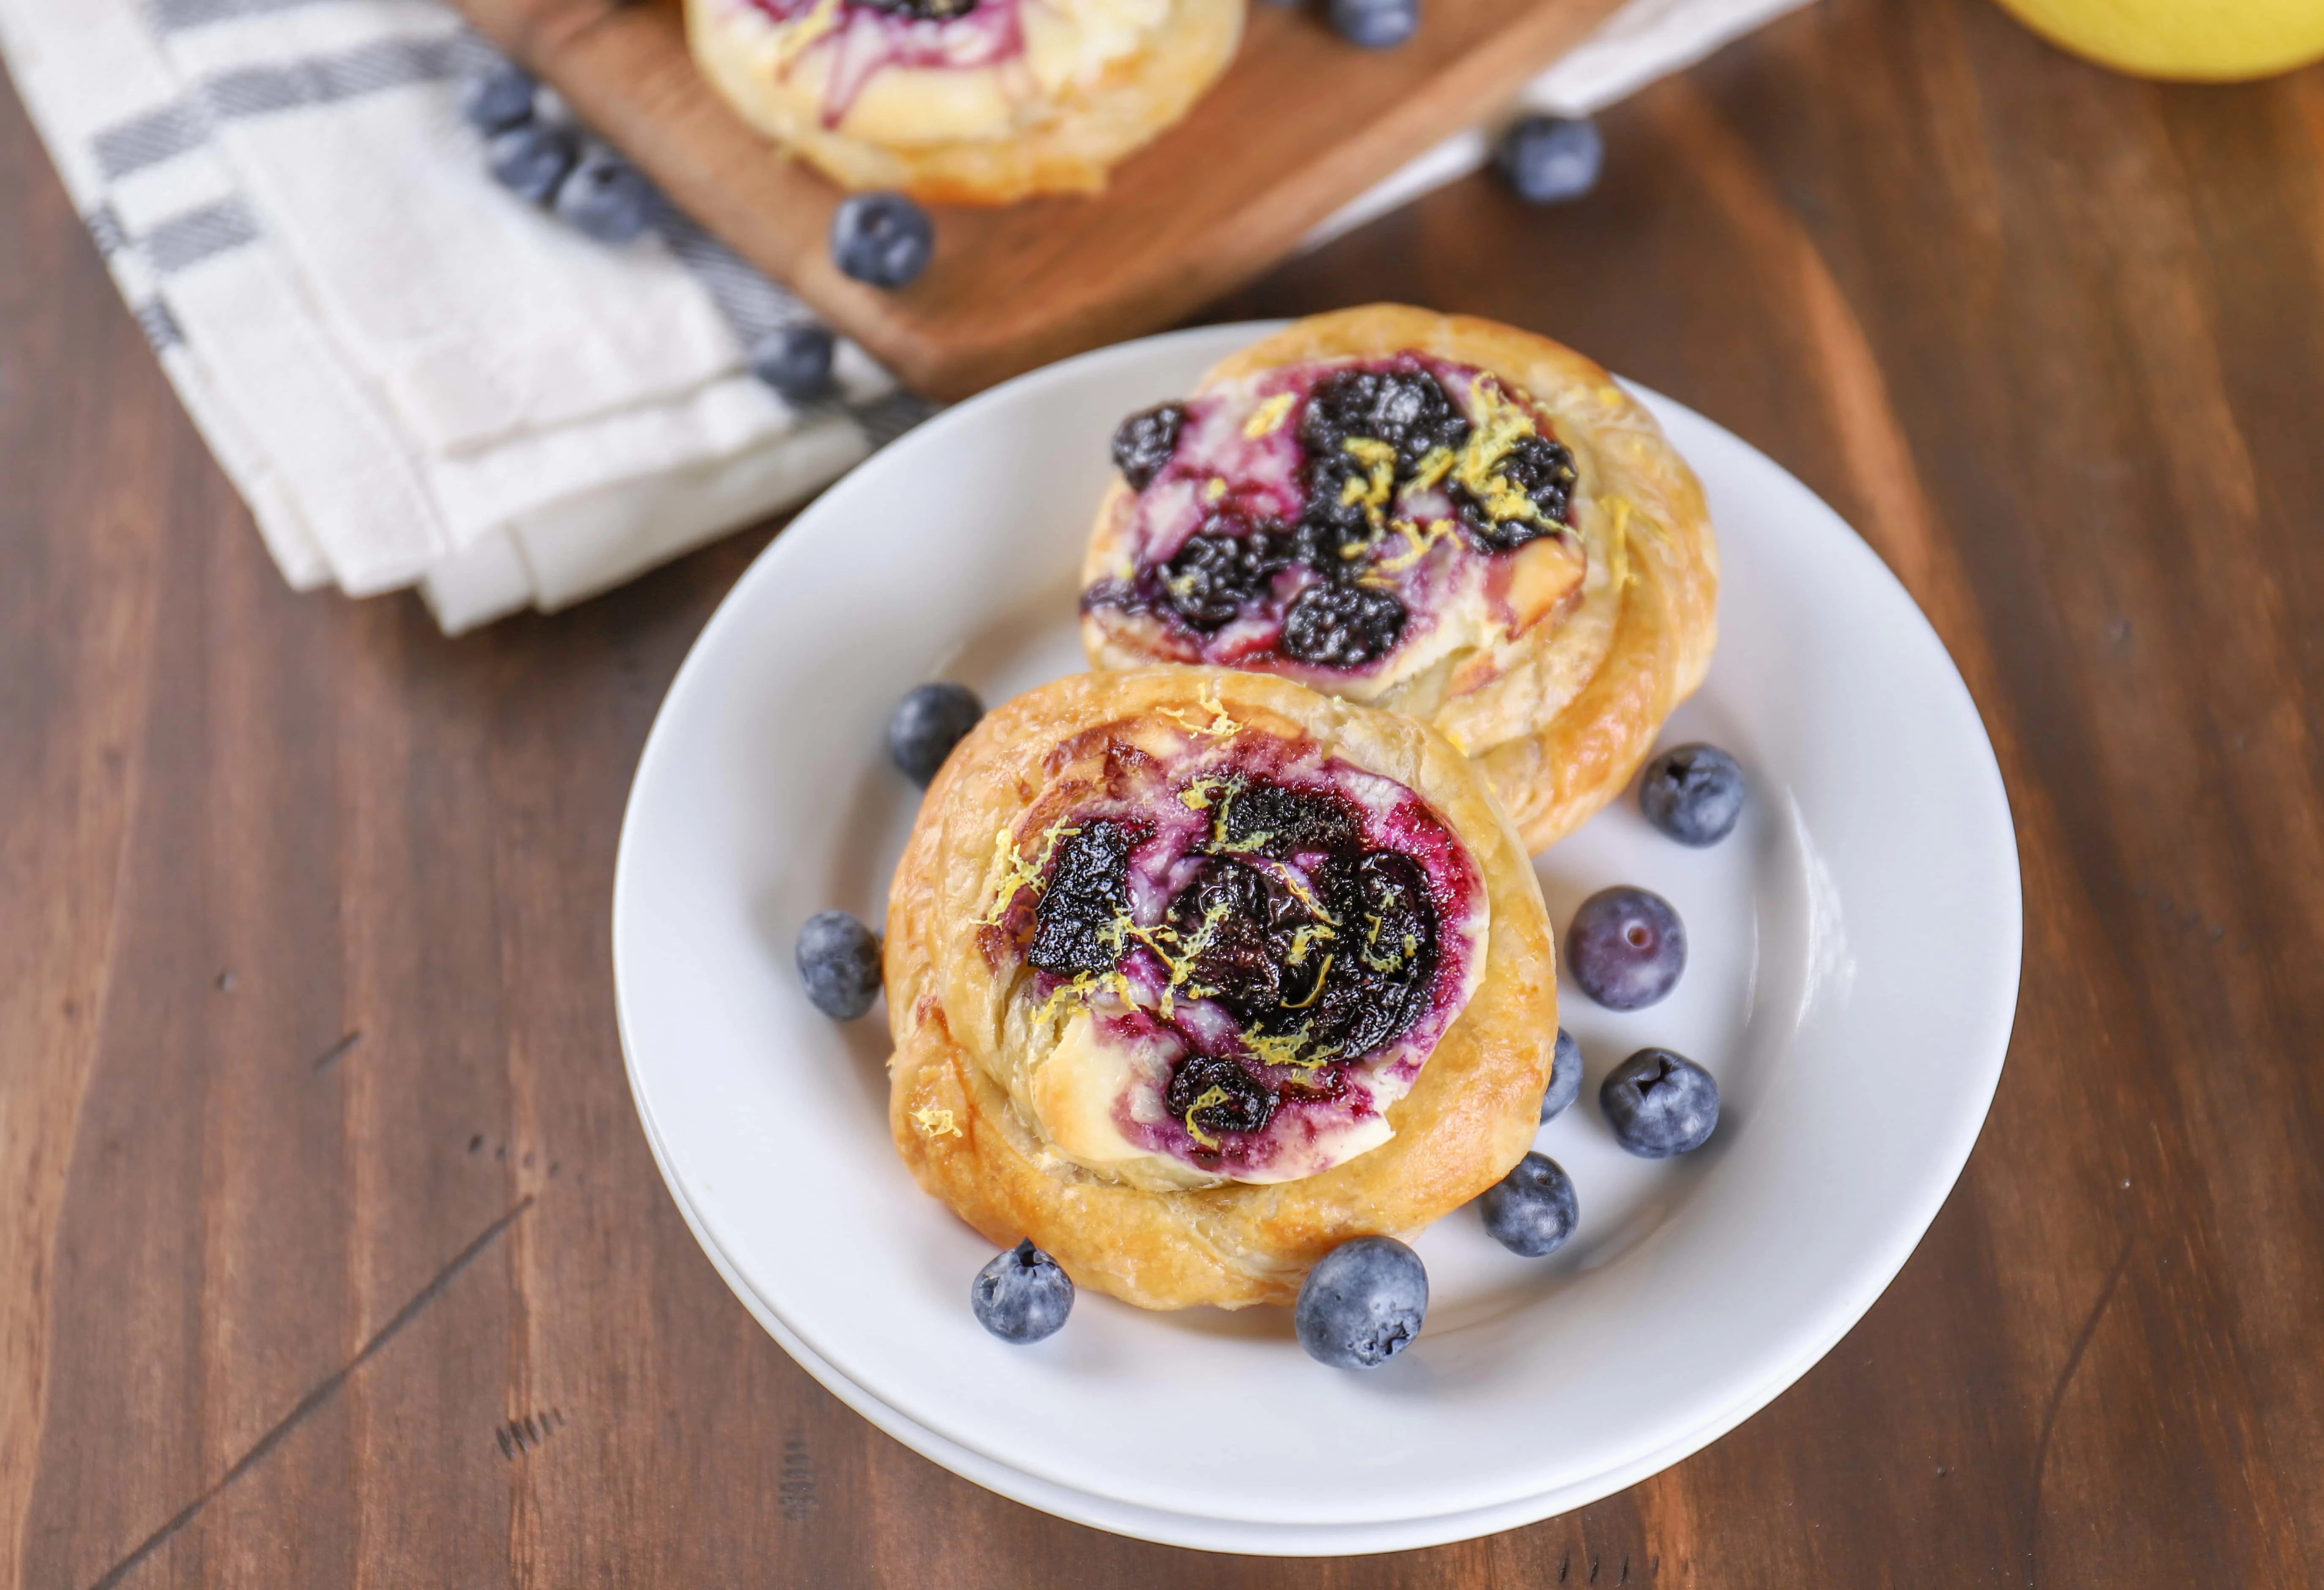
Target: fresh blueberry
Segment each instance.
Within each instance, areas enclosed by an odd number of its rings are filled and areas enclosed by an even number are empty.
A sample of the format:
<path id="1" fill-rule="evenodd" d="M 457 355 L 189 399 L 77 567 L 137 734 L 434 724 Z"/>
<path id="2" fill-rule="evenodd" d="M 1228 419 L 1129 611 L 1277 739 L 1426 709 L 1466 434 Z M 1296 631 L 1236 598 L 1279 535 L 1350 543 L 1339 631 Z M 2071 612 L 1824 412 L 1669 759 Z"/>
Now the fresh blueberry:
<path id="1" fill-rule="evenodd" d="M 1638 1050 L 1609 1074 L 1600 1091 L 1600 1106 L 1617 1140 L 1628 1151 L 1644 1158 L 1660 1159 L 1693 1151 L 1708 1140 L 1718 1123 L 1720 1106 L 1719 1087 L 1710 1073 L 1695 1063 L 1668 1049 L 1650 1048 Z"/>
<path id="2" fill-rule="evenodd" d="M 1295 1327 L 1302 1345 L 1312 1357 L 1333 1367 L 1354 1369 L 1376 1367 L 1403 1350 L 1421 1330 L 1429 1298 L 1425 1268 L 1412 1249 L 1392 1238 L 1376 1235 L 1355 1238 L 1333 1250 L 1314 1267 L 1303 1285 L 1295 1309 Z"/>
<path id="3" fill-rule="evenodd" d="M 933 251 L 933 226 L 927 213 L 908 197 L 893 191 L 851 194 L 835 209 L 831 227 L 830 245 L 835 264 L 847 276 L 880 288 L 900 288 L 917 278 L 927 266 Z"/>
<path id="4" fill-rule="evenodd" d="M 904 698 L 891 716 L 887 733 L 889 750 L 895 764 L 919 786 L 927 787 L 953 749 L 983 716 L 983 707 L 974 693 L 956 683 L 938 682 L 917 687 Z"/>
<path id="5" fill-rule="evenodd" d="M 1573 1183 L 1557 1162 L 1538 1152 L 1527 1152 L 1505 1179 L 1481 1195 L 1477 1203 L 1487 1233 L 1514 1253 L 1531 1258 L 1545 1257 L 1560 1249 L 1572 1234 L 1578 1223 L 1578 1201 Z"/>
<path id="6" fill-rule="evenodd" d="M 535 204 L 548 202 L 577 159 L 577 140 L 568 129 L 535 121 L 521 124 L 493 137 L 487 148 L 487 166 L 494 180 Z"/>
<path id="7" fill-rule="evenodd" d="M 1540 1106 L 1540 1121 L 1545 1123 L 1563 1112 L 1578 1096 L 1582 1078 L 1582 1060 L 1578 1043 L 1568 1031 L 1561 1027 L 1557 1033 L 1552 1074 Z"/>
<path id="8" fill-rule="evenodd" d="M 1365 49 L 1385 49 L 1402 44 L 1413 35 L 1420 23 L 1419 0 L 1329 0 L 1328 15 L 1332 27 L 1346 41 Z"/>
<path id="9" fill-rule="evenodd" d="M 1494 166 L 1519 198 L 1528 204 L 1547 205 L 1574 200 L 1587 194 L 1597 184 L 1603 164 L 1605 144 L 1594 122 L 1536 115 L 1523 118 L 1505 132 L 1494 153 Z"/>
<path id="10" fill-rule="evenodd" d="M 1687 955 L 1683 925 L 1669 902 L 1655 893 L 1634 887 L 1618 886 L 1594 893 L 1577 909 L 1567 929 L 1567 962 L 1582 991 L 1597 1003 L 1617 1011 L 1635 1011 L 1653 1004 L 1666 996 L 1683 974 Z"/>
<path id="11" fill-rule="evenodd" d="M 778 328 L 755 341 L 747 358 L 752 373 L 782 396 L 796 402 L 809 402 L 825 394 L 830 388 L 835 340 L 831 332 L 819 325 L 803 322 Z"/>
<path id="12" fill-rule="evenodd" d="M 469 82 L 462 102 L 462 114 L 476 128 L 488 134 L 503 132 L 533 118 L 537 83 L 530 74 L 512 61 L 501 59 Z"/>
<path id="13" fill-rule="evenodd" d="M 1664 834 L 1690 846 L 1705 847 L 1724 839 L 1737 825 L 1746 797 L 1741 767 L 1730 754 L 1708 744 L 1696 743 L 1675 747 L 1656 756 L 1646 767 L 1640 789 L 1641 809 L 1651 824 Z"/>
<path id="14" fill-rule="evenodd" d="M 979 1322 L 993 1336 L 1014 1345 L 1030 1345 L 1054 1334 L 1065 1324 L 1074 1299 L 1074 1285 L 1056 1261 L 1027 1239 L 995 1257 L 977 1273 L 971 1289 L 972 1309 Z"/>
<path id="15" fill-rule="evenodd" d="M 649 179 L 625 158 L 604 144 L 592 143 L 586 148 L 574 168 L 555 190 L 554 209 L 559 217 L 585 235 L 605 244 L 626 243 L 646 229 L 651 220 L 658 196 Z"/>
<path id="16" fill-rule="evenodd" d="M 880 939 L 863 923 L 843 911 L 825 911 L 811 918 L 801 929 L 796 951 L 798 967 L 809 999 L 819 1011 L 835 1020 L 851 1021 L 865 1014 L 880 990 L 882 978 Z"/>

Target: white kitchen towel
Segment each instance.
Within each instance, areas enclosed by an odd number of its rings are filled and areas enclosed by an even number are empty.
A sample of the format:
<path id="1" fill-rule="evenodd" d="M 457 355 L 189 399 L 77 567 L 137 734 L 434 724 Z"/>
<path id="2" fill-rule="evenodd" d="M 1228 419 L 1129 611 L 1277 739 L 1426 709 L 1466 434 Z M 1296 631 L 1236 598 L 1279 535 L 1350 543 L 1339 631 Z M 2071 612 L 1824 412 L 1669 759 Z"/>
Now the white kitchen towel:
<path id="1" fill-rule="evenodd" d="M 441 0 L 0 0 L 0 51 L 99 248 L 195 421 L 248 503 L 270 550 L 294 587 L 335 584 L 358 596 L 418 584 L 442 626 L 454 633 L 524 607 L 558 608 L 808 495 L 927 411 L 852 345 L 842 342 L 832 398 L 793 406 L 746 374 L 745 350 L 768 329 L 810 318 L 803 306 L 680 216 L 621 248 L 595 243 L 497 188 L 486 174 L 480 136 L 459 116 L 460 87 L 491 55 Z M 1526 103 L 1574 113 L 1591 110 L 1803 0 L 1635 0 L 1533 87 Z M 1432 152 L 1322 229 L 1342 230 L 1480 162 L 1486 140 L 1474 134 Z"/>

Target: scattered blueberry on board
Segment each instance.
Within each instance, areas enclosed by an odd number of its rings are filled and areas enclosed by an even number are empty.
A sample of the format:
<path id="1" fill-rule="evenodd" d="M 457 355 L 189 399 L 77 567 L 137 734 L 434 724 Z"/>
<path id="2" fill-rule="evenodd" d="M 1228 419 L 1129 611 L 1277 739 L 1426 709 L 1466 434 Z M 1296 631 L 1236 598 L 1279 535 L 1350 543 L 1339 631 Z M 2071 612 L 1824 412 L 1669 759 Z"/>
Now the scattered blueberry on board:
<path id="1" fill-rule="evenodd" d="M 1056 1262 L 1028 1239 L 995 1257 L 980 1271 L 971 1285 L 971 1302 L 975 1317 L 992 1336 L 1013 1345 L 1030 1345 L 1055 1334 L 1066 1321 L 1074 1299 L 1074 1286 Z"/>
<path id="2" fill-rule="evenodd" d="M 757 339 L 748 354 L 748 364 L 752 374 L 788 400 L 805 402 L 823 396 L 830 388 L 835 344 L 833 334 L 821 326 L 804 322 L 778 328 Z"/>
<path id="3" fill-rule="evenodd" d="M 537 83 L 530 75 L 512 61 L 497 60 L 470 81 L 461 105 L 464 116 L 475 128 L 488 134 L 503 132 L 534 118 Z"/>
<path id="4" fill-rule="evenodd" d="M 1328 14 L 1331 25 L 1345 41 L 1366 49 L 1388 49 L 1406 42 L 1418 28 L 1420 20 L 1419 0 L 1329 0 Z"/>
<path id="5" fill-rule="evenodd" d="M 1608 1075 L 1600 1094 L 1601 1109 L 1618 1143 L 1628 1151 L 1642 1158 L 1660 1159 L 1691 1151 L 1711 1138 L 1719 1120 L 1720 1096 L 1716 1080 L 1698 1064 L 1666 1049 L 1648 1048 L 1633 1054 Z"/>
<path id="6" fill-rule="evenodd" d="M 556 190 L 552 207 L 558 217 L 587 236 L 612 245 L 628 242 L 644 231 L 651 221 L 658 194 L 642 172 L 604 144 L 592 143 L 585 148 L 576 165 Z"/>
<path id="7" fill-rule="evenodd" d="M 1567 928 L 1567 962 L 1582 991 L 1597 1003 L 1616 1011 L 1634 1011 L 1656 1003 L 1669 994 L 1684 969 L 1687 946 L 1683 927 L 1675 911 L 1665 898 L 1641 888 L 1617 885 L 1590 896 L 1576 911 Z"/>
<path id="8" fill-rule="evenodd" d="M 1557 1032 L 1552 1074 L 1540 1106 L 1540 1122 L 1545 1123 L 1566 1110 L 1579 1095 L 1582 1079 L 1582 1060 L 1578 1043 L 1562 1026 Z"/>
<path id="9" fill-rule="evenodd" d="M 983 716 L 984 708 L 974 693 L 955 683 L 937 682 L 917 687 L 901 700 L 888 725 L 887 740 L 891 759 L 903 772 L 923 790 L 931 782 L 952 751 Z"/>
<path id="10" fill-rule="evenodd" d="M 1572 1180 L 1557 1162 L 1536 1151 L 1527 1153 L 1501 1182 L 1488 1189 L 1477 1201 L 1485 1231 L 1511 1252 L 1524 1257 L 1545 1257 L 1558 1251 L 1571 1237 L 1578 1225 L 1578 1200 Z"/>
<path id="11" fill-rule="evenodd" d="M 535 121 L 526 121 L 493 135 L 487 147 L 488 170 L 495 180 L 531 203 L 548 203 L 578 158 L 577 140 L 568 129 Z"/>
<path id="12" fill-rule="evenodd" d="M 1402 1351 L 1421 1330 L 1429 1299 L 1425 1268 L 1414 1250 L 1391 1237 L 1365 1235 L 1340 1245 L 1316 1264 L 1305 1280 L 1295 1308 L 1295 1327 L 1302 1345 L 1313 1358 L 1332 1367 L 1358 1369 L 1376 1367 Z"/>
<path id="13" fill-rule="evenodd" d="M 1568 202 L 1586 195 L 1595 187 L 1603 166 L 1604 147 L 1601 134 L 1593 121 L 1535 115 L 1520 119 L 1504 133 L 1492 156 L 1495 168 L 1519 199 L 1533 206 Z"/>
<path id="14" fill-rule="evenodd" d="M 882 976 L 880 939 L 867 926 L 845 911 L 825 911 L 809 919 L 799 933 L 796 953 L 798 971 L 810 1002 L 825 1015 L 837 1021 L 852 1021 L 866 1014 L 880 991 Z"/>
<path id="15" fill-rule="evenodd" d="M 882 191 L 853 194 L 843 200 L 834 214 L 829 242 L 835 263 L 846 276 L 879 288 L 902 288 L 918 276 L 926 267 L 933 252 L 933 225 L 924 209 L 902 193 Z"/>
<path id="16" fill-rule="evenodd" d="M 1745 802 L 1745 784 L 1740 766 L 1731 754 L 1707 744 L 1697 743 L 1674 747 L 1657 755 L 1647 765 L 1639 788 L 1641 810 L 1652 826 L 1669 837 L 1692 847 L 1707 847 L 1725 838 L 1735 828 Z"/>

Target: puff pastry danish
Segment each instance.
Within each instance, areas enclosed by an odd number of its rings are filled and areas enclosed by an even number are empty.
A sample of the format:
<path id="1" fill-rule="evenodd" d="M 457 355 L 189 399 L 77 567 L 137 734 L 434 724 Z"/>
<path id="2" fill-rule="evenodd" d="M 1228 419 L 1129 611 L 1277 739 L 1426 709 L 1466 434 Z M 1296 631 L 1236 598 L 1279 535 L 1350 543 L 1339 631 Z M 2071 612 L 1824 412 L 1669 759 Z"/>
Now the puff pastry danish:
<path id="1" fill-rule="evenodd" d="M 1130 417 L 1114 439 L 1120 478 L 1102 504 L 1084 569 L 1084 641 L 1097 667 L 1116 670 L 1170 661 L 1266 671 L 1427 721 L 1475 760 L 1536 851 L 1575 828 L 1628 783 L 1669 712 L 1701 683 L 1714 643 L 1717 555 L 1700 485 L 1649 415 L 1594 363 L 1553 341 L 1485 320 L 1381 304 L 1303 319 L 1211 370 L 1189 399 Z"/>
<path id="2" fill-rule="evenodd" d="M 1005 203 L 1037 193 L 1100 190 L 1111 165 L 1179 119 L 1226 67 L 1240 40 L 1244 0 L 686 0 L 689 42 L 704 75 L 746 119 L 849 189 L 899 189 L 933 202 Z"/>
<path id="3" fill-rule="evenodd" d="M 1351 1236 L 1413 1231 L 1494 1184 L 1528 1149 L 1553 1060 L 1556 1028 L 1554 944 L 1525 847 L 1469 763 L 1425 726 L 1262 675 L 1161 669 L 1075 677 L 1034 690 L 985 716 L 930 788 L 891 892 L 884 967 L 894 1037 L 890 1119 L 898 1148 L 921 1184 L 996 1243 L 1029 1237 L 1081 1284 L 1151 1308 L 1290 1302 L 1312 1263 Z"/>

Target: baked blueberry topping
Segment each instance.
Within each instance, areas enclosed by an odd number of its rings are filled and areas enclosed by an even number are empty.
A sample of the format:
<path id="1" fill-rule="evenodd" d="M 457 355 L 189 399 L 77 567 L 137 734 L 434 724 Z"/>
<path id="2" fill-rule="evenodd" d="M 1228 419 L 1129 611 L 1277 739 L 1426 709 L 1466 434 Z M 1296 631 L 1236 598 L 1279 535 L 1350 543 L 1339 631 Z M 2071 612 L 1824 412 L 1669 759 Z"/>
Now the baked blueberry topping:
<path id="1" fill-rule="evenodd" d="M 1424 1264 L 1412 1249 L 1393 1238 L 1377 1235 L 1356 1238 L 1333 1250 L 1313 1268 L 1303 1284 L 1295 1309 L 1295 1327 L 1304 1348 L 1316 1360 L 1333 1367 L 1353 1369 L 1375 1367 L 1404 1350 L 1422 1329 L 1428 1301 L 1428 1284 Z"/>
<path id="2" fill-rule="evenodd" d="M 1582 1060 L 1578 1043 L 1568 1031 L 1561 1027 L 1557 1032 L 1552 1074 L 1540 1107 L 1540 1121 L 1545 1123 L 1561 1114 L 1572 1104 L 1578 1095 L 1582 1079 Z"/>
<path id="3" fill-rule="evenodd" d="M 1728 837 L 1738 819 L 1746 796 L 1741 767 L 1730 754 L 1712 745 L 1699 743 L 1677 746 L 1650 761 L 1641 781 L 1640 802 L 1643 813 L 1655 827 L 1680 843 L 1695 847 L 1710 846 Z"/>
<path id="4" fill-rule="evenodd" d="M 1667 995 L 1683 972 L 1687 944 L 1682 921 L 1666 899 L 1644 889 L 1618 885 L 1595 893 L 1579 906 L 1569 924 L 1566 939 L 1567 962 L 1582 991 L 1596 1003 L 1616 1011 L 1633 1011 L 1652 1005 Z"/>
<path id="5" fill-rule="evenodd" d="M 996 1337 L 1014 1345 L 1028 1345 L 1045 1338 L 1062 1327 L 1069 1315 L 1074 1298 L 1074 1285 L 1056 1261 L 1027 1239 L 995 1258 L 981 1270 L 971 1285 L 972 1309 L 979 1322 Z"/>
<path id="6" fill-rule="evenodd" d="M 1132 414 L 1120 422 L 1111 439 L 1111 454 L 1115 463 L 1132 490 L 1142 491 L 1175 455 L 1185 415 L 1185 407 L 1173 402 Z"/>
<path id="7" fill-rule="evenodd" d="M 851 0 L 853 4 L 888 14 L 915 21 L 945 21 L 964 16 L 975 9 L 978 0 Z"/>
<path id="8" fill-rule="evenodd" d="M 1286 859 L 1304 852 L 1355 850 L 1361 844 L 1357 812 L 1341 797 L 1253 780 L 1238 789 L 1218 820 L 1227 847 L 1239 851 L 1258 851 Z"/>
<path id="9" fill-rule="evenodd" d="M 1719 1086 L 1710 1073 L 1695 1062 L 1665 1049 L 1649 1048 L 1636 1052 L 1609 1074 L 1600 1089 L 1600 1106 L 1618 1142 L 1632 1154 L 1655 1160 L 1693 1151 L 1709 1139 L 1717 1125 L 1720 1109 Z"/>
<path id="10" fill-rule="evenodd" d="M 1425 878 L 1412 859 L 1393 851 L 1370 851 L 1351 862 L 1337 859 L 1324 869 L 1325 892 L 1340 925 L 1309 1031 L 1345 1058 L 1359 1058 L 1394 1040 L 1418 1013 L 1437 964 L 1436 916 Z"/>
<path id="11" fill-rule="evenodd" d="M 1563 444 L 1535 434 L 1519 438 L 1493 467 L 1489 475 L 1506 479 L 1529 500 L 1539 517 L 1493 517 L 1489 506 L 1456 480 L 1450 488 L 1462 521 L 1479 542 L 1491 551 L 1510 551 L 1528 541 L 1560 532 L 1570 510 L 1572 487 L 1578 478 L 1572 453 Z"/>
<path id="12" fill-rule="evenodd" d="M 1501 1182 L 1488 1189 L 1477 1201 L 1486 1232 L 1511 1252 L 1525 1257 L 1545 1257 L 1563 1247 L 1578 1225 L 1578 1200 L 1572 1181 L 1557 1162 L 1538 1152 L 1528 1152 Z"/>
<path id="13" fill-rule="evenodd" d="M 1265 1129 L 1278 1105 L 1276 1094 L 1231 1058 L 1191 1054 L 1178 1063 L 1164 1096 L 1167 1106 L 1194 1131 L 1212 1139 L 1223 1132 L 1251 1132 Z"/>
<path id="14" fill-rule="evenodd" d="M 1133 836 L 1123 824 L 1099 819 L 1087 824 L 1059 844 L 1050 874 L 1036 911 L 1036 931 L 1026 959 L 1037 968 L 1065 977 L 1111 971 L 1124 949 L 1117 925 L 1129 913 L 1128 860 Z"/>
<path id="15" fill-rule="evenodd" d="M 1439 447 L 1458 450 L 1469 433 L 1469 425 L 1436 377 L 1426 370 L 1357 370 L 1342 371 L 1318 383 L 1311 393 L 1301 422 L 1301 438 L 1313 460 L 1345 455 L 1345 442 L 1351 438 L 1382 441 L 1396 448 L 1401 473 L 1408 473 L 1430 452 Z"/>
<path id="16" fill-rule="evenodd" d="M 855 1020 L 868 1012 L 882 983 L 880 940 L 867 926 L 845 911 L 827 911 L 810 918 L 800 932 L 795 951 L 798 968 L 809 1000 L 823 1014 L 839 1021 Z"/>
<path id="17" fill-rule="evenodd" d="M 1394 649 L 1406 625 L 1407 612 L 1403 603 L 1389 591 L 1326 581 L 1309 586 L 1294 602 L 1285 615 L 1279 648 L 1285 655 L 1323 667 L 1357 668 L 1377 660 Z"/>
<path id="18" fill-rule="evenodd" d="M 1212 533 L 1231 528 L 1236 522 L 1214 518 L 1163 568 L 1163 597 L 1189 626 L 1202 632 L 1213 631 L 1234 620 L 1244 605 L 1267 593 L 1275 574 L 1291 564 L 1290 539 L 1265 530 L 1240 533 Z"/>
<path id="19" fill-rule="evenodd" d="M 1173 901 L 1167 921 L 1180 946 L 1196 946 L 1186 982 L 1216 998 L 1244 1022 L 1259 1021 L 1284 1001 L 1284 958 L 1269 929 L 1280 905 L 1272 894 L 1288 894 L 1248 864 L 1224 856 L 1204 860 L 1195 880 Z"/>

